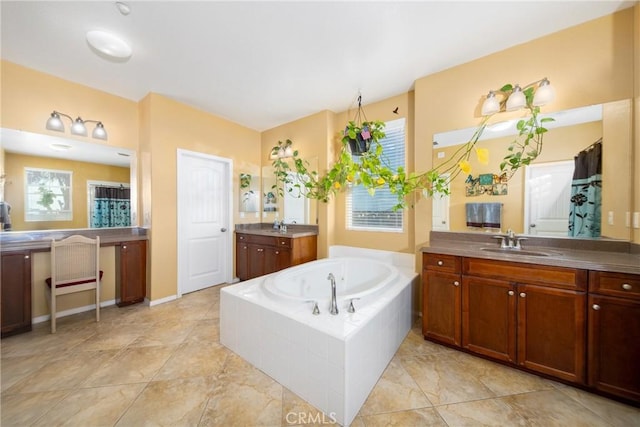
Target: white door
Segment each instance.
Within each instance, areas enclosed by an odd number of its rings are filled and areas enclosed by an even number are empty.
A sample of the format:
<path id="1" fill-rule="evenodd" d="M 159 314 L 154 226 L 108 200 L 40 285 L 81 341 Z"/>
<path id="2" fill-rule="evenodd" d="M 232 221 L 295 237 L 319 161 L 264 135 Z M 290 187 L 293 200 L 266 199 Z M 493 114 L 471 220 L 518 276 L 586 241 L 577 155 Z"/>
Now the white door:
<path id="1" fill-rule="evenodd" d="M 574 161 L 563 161 L 550 163 L 535 164 L 527 167 L 525 182 L 525 219 L 524 230 L 528 234 L 547 236 L 567 236 L 568 230 L 568 222 L 570 207 L 571 187 L 574 165 Z"/>
<path id="2" fill-rule="evenodd" d="M 449 218 L 449 208 L 450 198 L 448 195 L 444 195 L 434 194 L 432 198 L 432 230 L 437 231 L 447 231 L 450 229 Z M 448 179 L 449 175 L 447 173 L 446 178 Z"/>
<path id="3" fill-rule="evenodd" d="M 231 175 L 232 165 L 231 160 L 184 150 L 178 150 L 177 180 L 178 220 L 178 295 L 198 290 L 218 284 L 231 281 L 232 264 L 231 217 Z"/>

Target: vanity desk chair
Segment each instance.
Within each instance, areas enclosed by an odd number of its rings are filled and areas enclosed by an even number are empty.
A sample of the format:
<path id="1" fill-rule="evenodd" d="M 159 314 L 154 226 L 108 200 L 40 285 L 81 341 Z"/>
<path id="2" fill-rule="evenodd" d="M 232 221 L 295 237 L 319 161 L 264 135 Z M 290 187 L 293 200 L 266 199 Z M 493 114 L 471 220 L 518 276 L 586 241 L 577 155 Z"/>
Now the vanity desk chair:
<path id="1" fill-rule="evenodd" d="M 100 283 L 103 273 L 99 267 L 100 238 L 91 239 L 80 235 L 74 235 L 58 241 L 52 240 L 51 245 L 51 277 L 46 279 L 47 289 L 47 296 L 50 304 L 51 318 L 51 333 L 56 333 L 56 302 L 57 296 L 91 290 L 95 290 L 96 316 L 96 321 L 100 321 Z"/>

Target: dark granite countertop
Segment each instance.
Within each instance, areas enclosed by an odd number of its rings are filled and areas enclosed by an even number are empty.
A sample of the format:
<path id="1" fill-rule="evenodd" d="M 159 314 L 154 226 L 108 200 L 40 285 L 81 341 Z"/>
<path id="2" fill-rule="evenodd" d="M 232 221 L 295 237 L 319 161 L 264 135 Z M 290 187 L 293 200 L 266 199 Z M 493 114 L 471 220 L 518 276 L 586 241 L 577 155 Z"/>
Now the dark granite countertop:
<path id="1" fill-rule="evenodd" d="M 147 229 L 139 227 L 124 227 L 122 228 L 82 229 L 52 230 L 29 231 L 19 232 L 6 232 L 0 233 L 0 251 L 7 252 L 23 250 L 31 250 L 40 251 L 49 249 L 52 239 L 59 240 L 74 235 L 81 235 L 92 238 L 99 235 L 101 246 L 107 246 L 117 244 L 122 242 L 148 239 Z"/>
<path id="2" fill-rule="evenodd" d="M 287 224 L 287 231 L 283 233 L 279 230 L 274 229 L 272 223 L 253 223 L 251 224 L 237 224 L 235 228 L 236 233 L 241 233 L 268 236 L 278 236 L 292 238 L 311 236 L 318 235 L 318 225 L 292 224 Z"/>
<path id="3" fill-rule="evenodd" d="M 497 234 L 460 233 L 432 232 L 430 244 L 421 248 L 421 252 L 441 254 L 534 264 L 623 273 L 640 274 L 640 255 L 630 253 L 630 242 L 607 240 L 562 239 L 534 237 L 522 242 L 522 247 L 520 251 L 513 249 L 500 250 L 499 240 L 491 238 Z"/>

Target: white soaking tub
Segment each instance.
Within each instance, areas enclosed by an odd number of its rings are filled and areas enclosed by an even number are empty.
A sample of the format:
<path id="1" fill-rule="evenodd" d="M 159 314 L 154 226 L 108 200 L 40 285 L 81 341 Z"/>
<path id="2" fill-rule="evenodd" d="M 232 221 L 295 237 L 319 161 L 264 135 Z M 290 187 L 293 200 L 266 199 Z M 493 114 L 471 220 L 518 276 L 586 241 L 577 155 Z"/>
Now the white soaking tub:
<path id="1" fill-rule="evenodd" d="M 221 292 L 220 323 L 220 337 L 221 343 L 319 409 L 342 425 L 350 424 L 410 329 L 414 317 L 412 299 L 418 284 L 414 255 L 334 245 L 330 250 L 330 258 L 312 262 L 223 288 Z M 331 287 L 327 277 L 329 273 L 335 275 L 339 314 L 329 314 Z M 321 314 L 316 315 L 312 313 L 314 303 L 309 301 L 317 302 Z M 356 311 L 351 314 L 347 309 L 352 298 Z"/>

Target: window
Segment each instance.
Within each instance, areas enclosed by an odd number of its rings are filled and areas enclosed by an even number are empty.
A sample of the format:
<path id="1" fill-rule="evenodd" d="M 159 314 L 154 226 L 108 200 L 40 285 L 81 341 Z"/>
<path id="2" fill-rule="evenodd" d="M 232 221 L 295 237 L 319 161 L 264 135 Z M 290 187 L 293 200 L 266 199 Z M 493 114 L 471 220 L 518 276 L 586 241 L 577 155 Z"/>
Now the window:
<path id="1" fill-rule="evenodd" d="M 64 171 L 43 169 L 25 168 L 25 221 L 67 221 L 72 220 L 72 171 Z"/>
<path id="2" fill-rule="evenodd" d="M 403 210 L 392 211 L 392 207 L 397 204 L 397 196 L 391 193 L 387 187 L 378 189 L 373 197 L 361 186 L 353 186 L 347 194 L 346 208 L 347 218 L 347 229 L 356 230 L 403 232 Z M 382 145 L 386 163 L 392 170 L 405 165 L 405 119 L 386 122 L 385 131 L 386 137 L 378 142 Z"/>

